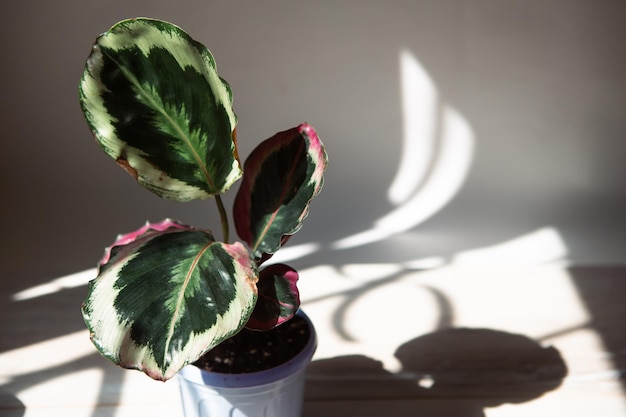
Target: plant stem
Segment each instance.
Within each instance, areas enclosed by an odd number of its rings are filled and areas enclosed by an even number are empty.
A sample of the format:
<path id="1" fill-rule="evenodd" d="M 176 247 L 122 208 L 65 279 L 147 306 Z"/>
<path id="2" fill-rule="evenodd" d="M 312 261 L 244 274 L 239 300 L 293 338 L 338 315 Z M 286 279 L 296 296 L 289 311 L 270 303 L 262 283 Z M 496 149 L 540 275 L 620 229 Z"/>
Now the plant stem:
<path id="1" fill-rule="evenodd" d="M 225 243 L 229 243 L 229 227 L 227 214 L 223 203 L 220 194 L 216 194 L 215 199 L 218 210 L 220 217 L 222 229 L 223 236 L 223 240 Z"/>

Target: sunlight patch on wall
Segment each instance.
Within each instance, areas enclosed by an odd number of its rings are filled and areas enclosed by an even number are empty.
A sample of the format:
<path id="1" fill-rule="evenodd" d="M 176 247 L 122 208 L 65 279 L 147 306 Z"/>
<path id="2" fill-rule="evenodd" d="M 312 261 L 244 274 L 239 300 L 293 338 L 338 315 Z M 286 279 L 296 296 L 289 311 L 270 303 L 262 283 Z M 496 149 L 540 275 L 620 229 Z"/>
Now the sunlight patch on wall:
<path id="1" fill-rule="evenodd" d="M 379 229 L 390 230 L 395 233 L 406 231 L 422 223 L 446 206 L 459 190 L 465 179 L 471 163 L 473 152 L 473 134 L 469 125 L 459 113 L 450 107 L 444 107 L 442 113 L 442 129 L 439 140 L 439 151 L 433 162 L 433 169 L 423 186 L 410 199 L 393 211 L 376 222 L 375 226 Z"/>
<path id="2" fill-rule="evenodd" d="M 389 187 L 388 198 L 397 207 L 374 223 L 372 228 L 336 241 L 333 245 L 333 249 L 346 249 L 360 246 L 382 240 L 399 233 L 409 230 L 422 223 L 445 207 L 458 192 L 465 180 L 473 159 L 474 147 L 474 132 L 465 118 L 456 110 L 441 99 L 433 81 L 415 56 L 409 50 L 402 50 L 400 54 L 400 73 L 404 128 L 404 136 L 401 160 L 394 180 Z"/>
<path id="3" fill-rule="evenodd" d="M 391 202 L 398 205 L 407 201 L 425 179 L 436 149 L 436 142 L 438 111 L 438 93 L 434 82 L 413 54 L 406 50 L 401 50 L 400 55 L 401 102 L 402 108 L 404 141 L 400 161 L 396 175 L 389 189 L 388 196 Z"/>
<path id="4" fill-rule="evenodd" d="M 321 249 L 321 245 L 314 243 L 305 243 L 299 245 L 282 247 L 278 252 L 273 255 L 266 265 L 277 263 L 282 263 L 292 261 L 306 256 L 317 252 Z"/>
<path id="5" fill-rule="evenodd" d="M 568 253 L 567 247 L 561 235 L 555 228 L 549 227 L 545 227 L 514 239 L 494 245 L 461 252 L 454 256 L 451 263 L 461 265 L 474 265 L 478 264 L 493 265 L 538 264 L 565 261 Z"/>

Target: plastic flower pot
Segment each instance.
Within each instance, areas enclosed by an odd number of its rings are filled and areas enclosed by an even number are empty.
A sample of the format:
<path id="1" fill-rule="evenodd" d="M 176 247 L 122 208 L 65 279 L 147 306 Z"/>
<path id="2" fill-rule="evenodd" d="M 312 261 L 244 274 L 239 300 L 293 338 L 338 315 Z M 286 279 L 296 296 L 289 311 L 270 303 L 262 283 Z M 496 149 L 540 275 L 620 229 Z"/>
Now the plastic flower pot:
<path id="1" fill-rule="evenodd" d="M 240 374 L 230 374 L 207 371 L 193 365 L 186 366 L 178 373 L 178 378 L 185 417 L 296 417 L 301 415 L 307 365 L 311 360 L 317 345 L 317 339 L 315 330 L 310 320 L 302 311 L 296 313 L 308 323 L 310 334 L 309 341 L 297 355 L 279 366 L 263 371 Z"/>

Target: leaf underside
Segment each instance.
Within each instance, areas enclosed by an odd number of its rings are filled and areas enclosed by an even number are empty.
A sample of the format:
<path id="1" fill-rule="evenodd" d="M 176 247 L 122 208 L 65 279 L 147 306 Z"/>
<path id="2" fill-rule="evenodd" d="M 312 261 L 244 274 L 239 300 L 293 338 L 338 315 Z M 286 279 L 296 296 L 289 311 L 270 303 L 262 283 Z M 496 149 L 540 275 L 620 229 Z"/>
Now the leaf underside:
<path id="1" fill-rule="evenodd" d="M 259 280 L 257 284 L 258 292 L 258 299 L 253 312 L 245 327 L 256 330 L 269 330 L 287 321 L 293 317 L 297 311 L 300 304 L 299 293 L 297 288 L 298 274 L 296 270 L 284 264 L 272 264 L 260 271 Z"/>

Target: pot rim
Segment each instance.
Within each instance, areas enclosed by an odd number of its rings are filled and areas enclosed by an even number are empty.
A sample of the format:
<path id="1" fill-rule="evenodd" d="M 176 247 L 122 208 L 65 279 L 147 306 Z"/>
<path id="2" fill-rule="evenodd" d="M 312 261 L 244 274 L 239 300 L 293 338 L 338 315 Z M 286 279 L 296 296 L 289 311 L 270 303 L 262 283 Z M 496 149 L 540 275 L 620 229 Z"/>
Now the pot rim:
<path id="1" fill-rule="evenodd" d="M 284 363 L 273 368 L 256 372 L 233 374 L 215 372 L 204 370 L 192 364 L 186 365 L 179 373 L 180 377 L 197 384 L 225 388 L 240 388 L 266 385 L 290 376 L 305 368 L 311 360 L 317 347 L 317 335 L 315 329 L 311 320 L 303 311 L 299 309 L 296 314 L 307 322 L 310 332 L 310 336 L 308 341 L 304 348 L 295 356 Z"/>

